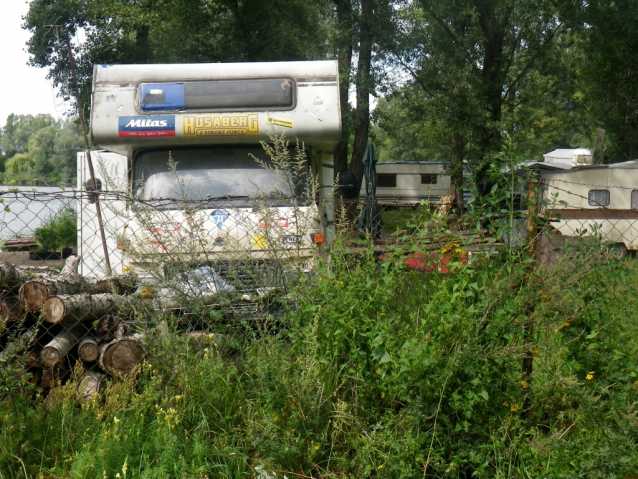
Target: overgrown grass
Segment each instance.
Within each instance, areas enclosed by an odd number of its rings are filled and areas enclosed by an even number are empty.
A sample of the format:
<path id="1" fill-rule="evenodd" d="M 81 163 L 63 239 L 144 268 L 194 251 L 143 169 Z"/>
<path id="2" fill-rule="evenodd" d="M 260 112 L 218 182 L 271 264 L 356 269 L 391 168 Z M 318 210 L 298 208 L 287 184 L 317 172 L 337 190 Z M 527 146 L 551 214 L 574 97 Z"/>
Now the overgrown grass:
<path id="1" fill-rule="evenodd" d="M 218 478 L 424 478 L 511 478 L 636 477 L 638 462 L 638 298 L 635 293 L 638 271 L 631 260 L 620 261 L 607 255 L 604 245 L 588 242 L 570 251 L 548 269 L 537 269 L 524 250 L 512 247 L 463 260 L 463 242 L 428 212 L 410 218 L 411 228 L 429 235 L 414 235 L 413 252 L 426 250 L 417 241 L 450 242 L 427 260 L 436 262 L 446 255 L 452 274 L 426 273 L 405 269 L 405 245 L 379 259 L 371 246 L 355 255 L 338 245 L 278 301 L 277 317 L 264 317 L 259 325 L 218 326 L 219 335 L 184 337 L 177 318 L 158 314 L 151 318 L 145 339 L 150 359 L 129 378 L 110 380 L 92 403 L 79 405 L 74 381 L 54 390 L 44 402 L 12 366 L 0 391 L 0 478 L 44 477 L 49 478 Z M 477 218 L 494 218 L 493 231 L 498 235 L 502 216 L 477 209 Z M 220 318 L 194 304 L 208 326 Z M 513 200 L 513 188 L 504 188 L 505 200 Z"/>
<path id="2" fill-rule="evenodd" d="M 2 477 L 257 477 L 301 477 L 625 477 L 638 467 L 635 440 L 637 431 L 638 329 L 635 267 L 603 256 L 595 247 L 580 251 L 550 271 L 534 271 L 520 258 L 498 256 L 466 265 L 459 263 L 453 275 L 422 274 L 403 270 L 401 257 L 380 263 L 371 254 L 356 259 L 336 251 L 328 268 L 322 268 L 295 293 L 278 334 L 260 335 L 245 331 L 232 337 L 190 340 L 158 327 L 148 336 L 149 362 L 132 378 L 111 381 L 94 402 L 79 406 L 73 381 L 58 389 L 46 403 L 27 394 L 4 395 L 0 424 L 0 473 Z M 533 358 L 532 377 L 524 377 L 522 363 L 530 354 Z"/>

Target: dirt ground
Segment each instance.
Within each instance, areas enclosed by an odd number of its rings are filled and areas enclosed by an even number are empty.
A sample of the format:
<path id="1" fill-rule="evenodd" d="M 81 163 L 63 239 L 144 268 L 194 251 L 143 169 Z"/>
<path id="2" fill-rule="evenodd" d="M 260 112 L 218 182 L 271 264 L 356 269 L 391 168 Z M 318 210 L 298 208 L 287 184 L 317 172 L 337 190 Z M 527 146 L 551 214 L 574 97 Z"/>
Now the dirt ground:
<path id="1" fill-rule="evenodd" d="M 30 266 L 48 266 L 59 267 L 64 265 L 64 260 L 29 260 L 29 252 L 0 252 L 0 262 L 7 262 L 17 266 L 21 265 Z"/>

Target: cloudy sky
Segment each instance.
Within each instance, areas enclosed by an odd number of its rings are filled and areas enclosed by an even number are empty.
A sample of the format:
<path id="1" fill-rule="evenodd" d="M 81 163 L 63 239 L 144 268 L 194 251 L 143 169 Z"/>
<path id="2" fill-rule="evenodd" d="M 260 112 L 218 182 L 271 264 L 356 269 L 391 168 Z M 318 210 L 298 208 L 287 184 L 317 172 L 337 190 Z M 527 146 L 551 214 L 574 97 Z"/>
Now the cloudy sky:
<path id="1" fill-rule="evenodd" d="M 28 0 L 0 0 L 1 5 L 0 22 L 0 84 L 0 127 L 4 126 L 8 115 L 12 113 L 21 114 L 32 114 L 47 113 L 59 118 L 64 117 L 65 107 L 61 100 L 56 98 L 51 84 L 46 78 L 46 69 L 41 69 L 26 65 L 29 58 L 25 45 L 30 36 L 28 31 L 22 29 L 22 16 L 28 12 Z"/>

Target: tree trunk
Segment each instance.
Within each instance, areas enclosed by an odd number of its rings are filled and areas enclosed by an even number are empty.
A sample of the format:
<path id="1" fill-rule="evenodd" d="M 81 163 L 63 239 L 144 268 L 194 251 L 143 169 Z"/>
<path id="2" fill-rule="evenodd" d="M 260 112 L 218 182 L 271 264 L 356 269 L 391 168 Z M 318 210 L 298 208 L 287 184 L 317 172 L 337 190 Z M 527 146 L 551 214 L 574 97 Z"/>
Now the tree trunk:
<path id="1" fill-rule="evenodd" d="M 92 294 L 113 293 L 117 293 L 122 294 L 131 290 L 133 286 L 130 276 L 121 276 L 103 280 L 92 279 L 87 279 L 79 277 L 51 277 L 25 282 L 20 289 L 20 299 L 25 305 L 28 312 L 39 312 L 42 308 L 44 304 L 51 296 L 60 295 L 70 295 L 82 293 Z"/>
<path id="2" fill-rule="evenodd" d="M 51 367 L 64 358 L 71 348 L 77 344 L 85 331 L 85 327 L 78 325 L 70 329 L 62 331 L 57 335 L 47 344 L 43 347 L 40 356 L 40 360 L 45 367 Z"/>
<path id="3" fill-rule="evenodd" d="M 23 306 L 18 297 L 6 297 L 0 304 L 0 321 L 7 323 L 15 322 L 21 319 L 24 315 L 25 311 Z"/>
<path id="4" fill-rule="evenodd" d="M 351 111 L 348 96 L 351 76 L 352 60 L 354 24 L 352 4 L 352 0 L 333 0 L 336 6 L 337 18 L 337 38 L 336 42 L 339 71 L 340 99 L 341 118 L 342 130 L 340 140 L 333 151 L 334 159 L 334 167 L 335 179 L 339 176 L 348 171 L 348 145 L 352 128 L 350 114 Z"/>
<path id="5" fill-rule="evenodd" d="M 127 323 L 120 317 L 111 315 L 107 315 L 101 319 L 94 328 L 93 330 L 97 337 L 101 338 L 102 340 L 109 341 L 113 339 L 118 339 L 131 334 L 131 329 Z"/>
<path id="6" fill-rule="evenodd" d="M 40 360 L 40 348 L 36 349 L 29 350 L 25 355 L 25 366 L 28 368 L 41 368 L 42 364 Z"/>
<path id="7" fill-rule="evenodd" d="M 142 336 L 138 334 L 132 336 L 115 339 L 108 343 L 102 344 L 100 347 L 99 366 L 110 375 L 117 376 L 125 375 L 129 373 L 142 363 L 146 351 L 140 342 Z"/>
<path id="8" fill-rule="evenodd" d="M 109 314 L 117 312 L 125 316 L 132 314 L 134 310 L 134 302 L 127 297 L 107 293 L 91 295 L 87 294 L 54 296 L 47 299 L 42 308 L 44 320 L 48 323 L 55 324 L 65 321 L 75 321 L 79 322 L 101 318 Z"/>
<path id="9" fill-rule="evenodd" d="M 11 286 L 26 282 L 35 279 L 33 278 L 45 277 L 59 274 L 58 270 L 54 268 L 45 266 L 41 267 L 17 267 L 5 262 L 0 262 L 0 284 L 7 286 Z"/>
<path id="10" fill-rule="evenodd" d="M 80 402 L 84 404 L 89 402 L 94 399 L 106 377 L 105 373 L 95 370 L 88 370 L 78 385 L 77 393 L 77 397 Z"/>
<path id="11" fill-rule="evenodd" d="M 97 342 L 95 338 L 90 334 L 86 334 L 80 341 L 78 348 L 78 355 L 81 360 L 85 362 L 93 362 L 97 360 L 99 356 L 99 347 Z"/>
<path id="12" fill-rule="evenodd" d="M 350 171 L 356 176 L 358 189 L 360 190 L 363 177 L 363 165 L 362 161 L 368 142 L 370 118 L 370 110 L 369 98 L 373 85 L 371 74 L 371 64 L 373 40 L 372 30 L 373 14 L 373 0 L 361 0 L 361 11 L 359 25 L 359 47 L 356 77 L 356 88 L 355 133 Z"/>
<path id="13" fill-rule="evenodd" d="M 41 387 L 46 388 L 52 388 L 59 384 L 65 377 L 68 371 L 66 365 L 66 360 L 64 357 L 50 367 L 42 369 L 41 383 Z"/>

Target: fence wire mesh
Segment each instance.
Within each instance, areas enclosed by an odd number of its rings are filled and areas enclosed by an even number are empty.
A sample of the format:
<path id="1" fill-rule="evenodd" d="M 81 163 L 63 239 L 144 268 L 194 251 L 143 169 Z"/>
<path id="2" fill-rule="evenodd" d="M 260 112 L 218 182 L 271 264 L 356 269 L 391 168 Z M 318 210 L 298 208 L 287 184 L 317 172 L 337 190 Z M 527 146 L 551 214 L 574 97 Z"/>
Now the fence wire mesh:
<path id="1" fill-rule="evenodd" d="M 271 319 L 296 283 L 309 279 L 316 256 L 327 252 L 323 212 L 335 206 L 330 199 L 313 201 L 289 197 L 235 198 L 181 202 L 178 206 L 173 200 L 141 201 L 124 193 L 43 187 L 0 188 L 0 362 L 16 364 L 31 375 L 29 380 L 46 390 L 63 381 L 78 364 L 86 372 L 79 395 L 90 400 L 103 377 L 127 374 L 142 362 L 145 352 L 142 339 L 149 329 L 168 323 L 182 334 L 213 334 L 221 326 Z M 447 273 L 455 260 L 467 263 L 471 256 L 495 254 L 499 248 L 524 249 L 530 244 L 529 233 L 535 235 L 537 263 L 545 267 L 580 244 L 592 245 L 619 258 L 631 255 L 638 244 L 638 211 L 633 204 L 635 189 L 626 189 L 628 209 L 622 210 L 602 206 L 574 206 L 544 201 L 530 231 L 526 211 L 518 211 L 510 217 L 451 214 L 449 197 L 416 204 L 387 201 L 380 206 L 384 229 L 372 245 L 354 235 L 345 237 L 345 251 L 354 256 L 369 247 L 380 260 L 390 255 L 403 255 L 405 267 L 429 273 Z M 593 196 L 583 194 L 581 200 L 590 205 Z M 356 209 L 354 204 L 344 204 L 343 211 Z M 552 186 L 570 191 L 570 185 Z M 601 190 L 595 185 L 584 185 L 591 190 Z"/>

